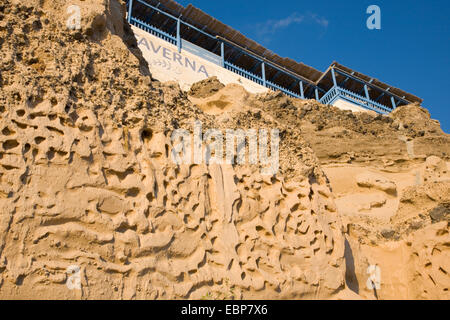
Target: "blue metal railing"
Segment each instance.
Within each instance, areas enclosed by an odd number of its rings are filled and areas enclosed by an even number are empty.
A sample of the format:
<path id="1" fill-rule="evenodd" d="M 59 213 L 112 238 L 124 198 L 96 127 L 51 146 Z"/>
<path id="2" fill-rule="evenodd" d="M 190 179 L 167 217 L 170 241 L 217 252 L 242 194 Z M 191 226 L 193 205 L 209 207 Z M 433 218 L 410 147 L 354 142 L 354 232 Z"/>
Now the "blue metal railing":
<path id="1" fill-rule="evenodd" d="M 320 103 L 325 104 L 331 104 L 339 98 L 341 98 L 350 102 L 358 105 L 381 114 L 386 114 L 392 111 L 392 110 L 381 104 L 366 98 L 358 94 L 346 89 L 339 87 L 334 86 L 319 100 Z"/>
<path id="2" fill-rule="evenodd" d="M 287 89 L 281 87 L 269 81 L 266 81 L 266 86 L 270 89 L 274 90 L 274 91 L 278 90 L 292 97 L 299 98 L 301 98 L 301 96 Z"/>
<path id="3" fill-rule="evenodd" d="M 300 95 L 293 92 L 267 80 L 250 72 L 232 64 L 232 63 L 225 61 L 224 66 L 226 69 L 236 73 L 239 75 L 259 84 L 275 91 L 279 90 L 289 96 L 297 98 L 301 98 L 301 96 Z"/>
<path id="4" fill-rule="evenodd" d="M 224 62 L 224 67 L 228 70 L 229 70 L 243 77 L 248 79 L 261 85 L 263 85 L 264 81 L 262 78 L 256 75 L 237 66 L 227 61 Z"/>
<path id="5" fill-rule="evenodd" d="M 321 103 L 324 104 L 332 104 L 337 96 L 339 95 L 338 91 L 337 91 L 336 87 L 332 87 L 320 100 Z"/>
<path id="6" fill-rule="evenodd" d="M 130 22 L 137 27 L 145 31 L 162 39 L 175 45 L 177 45 L 177 38 L 159 29 L 140 20 L 136 18 L 132 17 L 131 16 Z"/>

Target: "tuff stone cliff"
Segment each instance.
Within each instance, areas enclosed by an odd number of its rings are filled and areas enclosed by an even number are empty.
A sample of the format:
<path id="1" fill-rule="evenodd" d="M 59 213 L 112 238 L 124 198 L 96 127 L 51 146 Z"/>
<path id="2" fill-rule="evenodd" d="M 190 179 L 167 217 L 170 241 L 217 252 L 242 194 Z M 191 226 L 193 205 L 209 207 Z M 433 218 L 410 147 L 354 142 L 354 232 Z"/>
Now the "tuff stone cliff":
<path id="1" fill-rule="evenodd" d="M 70 1 L 81 8 L 81 30 L 69 30 L 66 25 L 68 2 L 61 0 L 5 0 L 0 8 L 0 298 L 165 299 L 212 299 L 389 298 L 449 298 L 449 173 L 450 139 L 420 106 L 401 107 L 389 116 L 350 113 L 309 101 L 291 99 L 276 93 L 251 95 L 239 86 L 224 86 L 213 79 L 194 85 L 190 93 L 182 92 L 177 83 L 161 83 L 153 79 L 126 20 L 124 4 L 117 0 Z M 177 165 L 170 159 L 173 130 L 182 128 L 192 132 L 195 119 L 201 121 L 203 129 L 276 128 L 280 130 L 280 169 L 272 176 L 262 175 L 258 165 L 195 164 Z M 367 266 L 379 265 L 382 273 L 380 290 L 373 291 L 366 288 Z M 70 290 L 66 285 L 72 265 L 79 267 L 81 289 Z"/>
<path id="2" fill-rule="evenodd" d="M 313 100 L 301 100 L 288 98 L 280 93 L 270 93 L 256 96 L 248 94 L 239 86 L 229 85 L 225 87 L 214 79 L 206 80 L 200 92 L 198 83 L 189 93 L 189 99 L 206 113 L 227 117 L 236 114 L 243 114 L 242 110 L 252 110 L 271 117 L 286 126 L 287 130 L 299 132 L 299 136 L 307 142 L 319 160 L 321 168 L 325 173 L 338 214 L 344 226 L 345 238 L 346 286 L 364 299 L 449 299 L 450 278 L 448 274 L 450 257 L 449 215 L 450 211 L 450 174 L 448 168 L 450 157 L 450 136 L 441 130 L 439 122 L 431 119 L 428 111 L 416 104 L 398 108 L 387 117 L 369 113 L 354 113 L 329 106 L 322 105 Z M 380 288 L 375 291 L 368 281 L 371 266 L 380 268 Z"/>

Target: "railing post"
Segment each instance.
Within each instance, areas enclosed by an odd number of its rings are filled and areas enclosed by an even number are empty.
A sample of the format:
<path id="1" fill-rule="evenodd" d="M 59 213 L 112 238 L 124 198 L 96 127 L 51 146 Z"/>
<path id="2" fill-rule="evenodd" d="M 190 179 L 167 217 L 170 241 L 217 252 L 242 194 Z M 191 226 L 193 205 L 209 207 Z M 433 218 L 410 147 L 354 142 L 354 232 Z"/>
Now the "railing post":
<path id="1" fill-rule="evenodd" d="M 225 67 L 225 56 L 224 47 L 224 43 L 222 40 L 221 45 L 221 59 L 222 67 Z"/>
<path id="2" fill-rule="evenodd" d="M 127 18 L 129 23 L 131 24 L 131 20 L 132 10 L 133 0 L 129 0 L 128 16 Z"/>
<path id="3" fill-rule="evenodd" d="M 337 87 L 336 74 L 335 76 L 334 68 L 331 68 L 331 72 L 333 81 L 333 85 L 336 87 Z"/>
<path id="4" fill-rule="evenodd" d="M 315 88 L 315 96 L 317 101 L 319 101 L 319 93 L 317 88 Z"/>
<path id="5" fill-rule="evenodd" d="M 397 108 L 396 107 L 396 105 L 394 97 L 391 96 L 391 101 L 393 109 Z"/>
<path id="6" fill-rule="evenodd" d="M 367 99 L 370 100 L 370 96 L 368 90 L 368 86 L 366 85 L 364 85 L 364 89 L 365 93 Z"/>
<path id="7" fill-rule="evenodd" d="M 262 72 L 263 84 L 265 88 L 266 86 L 266 79 L 265 68 L 265 64 L 263 61 L 262 66 Z"/>
<path id="8" fill-rule="evenodd" d="M 177 21 L 177 42 L 178 52 L 181 53 L 181 43 L 180 26 L 180 18 L 178 18 Z"/>
<path id="9" fill-rule="evenodd" d="M 300 92 L 302 100 L 303 99 L 305 99 L 304 94 L 303 82 L 301 81 L 299 82 L 300 88 Z"/>

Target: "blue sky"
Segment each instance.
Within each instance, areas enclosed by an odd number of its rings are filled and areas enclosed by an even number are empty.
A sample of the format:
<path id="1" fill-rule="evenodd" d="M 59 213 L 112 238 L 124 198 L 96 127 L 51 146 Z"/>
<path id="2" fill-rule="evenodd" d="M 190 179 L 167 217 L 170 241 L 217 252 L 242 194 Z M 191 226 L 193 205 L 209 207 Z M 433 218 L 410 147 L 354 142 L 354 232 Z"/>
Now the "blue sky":
<path id="1" fill-rule="evenodd" d="M 421 1 L 417 0 L 347 0 L 343 1 L 329 0 L 317 0 L 313 1 L 295 0 L 261 1 L 251 0 L 178 0 L 183 6 L 191 3 L 281 56 L 290 57 L 324 72 L 331 62 L 335 61 L 425 99 L 423 105 L 429 110 L 433 118 L 439 120 L 445 132 L 450 133 L 450 32 L 449 27 L 450 1 L 438 0 Z M 381 10 L 381 30 L 370 30 L 365 26 L 369 15 L 365 10 L 371 5 L 378 5 Z"/>

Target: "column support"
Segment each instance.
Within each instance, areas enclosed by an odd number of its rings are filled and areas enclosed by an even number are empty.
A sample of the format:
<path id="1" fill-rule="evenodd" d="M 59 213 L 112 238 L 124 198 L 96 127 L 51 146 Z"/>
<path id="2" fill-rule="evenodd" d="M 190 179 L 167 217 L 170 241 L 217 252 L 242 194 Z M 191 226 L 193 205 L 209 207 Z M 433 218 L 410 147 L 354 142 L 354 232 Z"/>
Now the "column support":
<path id="1" fill-rule="evenodd" d="M 364 85 L 364 89 L 365 93 L 367 99 L 370 100 L 370 94 L 369 96 L 368 86 L 366 85 Z"/>
<path id="2" fill-rule="evenodd" d="M 261 67 L 262 69 L 262 73 L 263 83 L 264 87 L 267 87 L 266 82 L 265 66 L 265 63 L 263 62 Z"/>
<path id="3" fill-rule="evenodd" d="M 394 97 L 391 96 L 391 101 L 393 109 L 397 108 L 396 107 L 396 105 Z"/>
<path id="4" fill-rule="evenodd" d="M 181 39 L 180 30 L 181 22 L 179 17 L 177 20 L 177 42 L 178 52 L 181 53 Z"/>
<path id="5" fill-rule="evenodd" d="M 302 100 L 303 99 L 305 99 L 304 92 L 303 82 L 301 81 L 299 82 L 300 88 L 300 92 Z"/>
<path id="6" fill-rule="evenodd" d="M 222 40 L 221 45 L 221 59 L 222 67 L 225 67 L 225 54 L 224 43 Z"/>
<path id="7" fill-rule="evenodd" d="M 317 88 L 315 88 L 315 96 L 317 101 L 319 101 L 319 93 Z"/>
<path id="8" fill-rule="evenodd" d="M 127 19 L 130 24 L 131 24 L 131 18 L 132 12 L 133 0 L 129 0 L 128 16 Z"/>
<path id="9" fill-rule="evenodd" d="M 336 74 L 335 76 L 334 68 L 331 68 L 331 72 L 333 81 L 333 85 L 336 87 L 337 87 Z"/>

